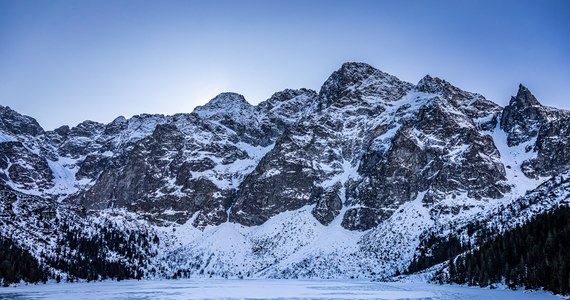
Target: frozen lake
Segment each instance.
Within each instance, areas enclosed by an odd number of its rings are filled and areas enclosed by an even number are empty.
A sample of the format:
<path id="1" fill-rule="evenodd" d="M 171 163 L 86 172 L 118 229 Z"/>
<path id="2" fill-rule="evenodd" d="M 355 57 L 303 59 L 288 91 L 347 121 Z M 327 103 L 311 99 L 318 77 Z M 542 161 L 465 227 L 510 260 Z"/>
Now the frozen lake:
<path id="1" fill-rule="evenodd" d="M 131 280 L 118 282 L 109 281 L 90 283 L 53 283 L 0 288 L 0 299 L 120 299 L 486 299 L 515 299 L 519 300 L 530 299 L 561 299 L 544 292 L 534 292 L 514 291 L 498 289 L 493 290 L 473 287 L 453 286 L 444 286 L 421 283 L 394 283 L 372 282 L 361 280 L 268 280 L 264 279 L 252 280 L 190 279 L 188 280 L 136 281 Z"/>

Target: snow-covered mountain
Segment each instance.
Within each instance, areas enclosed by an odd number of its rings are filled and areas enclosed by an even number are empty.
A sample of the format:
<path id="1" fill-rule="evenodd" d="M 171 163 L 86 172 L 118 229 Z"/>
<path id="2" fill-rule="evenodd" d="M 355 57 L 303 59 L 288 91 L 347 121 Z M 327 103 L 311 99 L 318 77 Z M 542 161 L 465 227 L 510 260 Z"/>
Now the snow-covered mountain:
<path id="1" fill-rule="evenodd" d="M 33 119 L 0 105 L 0 237 L 35 259 L 40 269 L 53 277 L 67 278 L 216 276 L 231 277 L 366 277 L 389 276 L 406 270 L 416 255 L 425 250 L 427 237 L 454 235 L 466 240 L 468 225 L 509 228 L 555 206 L 568 204 L 568 170 L 570 166 L 570 112 L 541 105 L 528 89 L 521 85 L 507 107 L 501 107 L 476 93 L 466 92 L 441 79 L 426 76 L 417 84 L 408 83 L 363 63 L 345 63 L 325 81 L 319 92 L 305 89 L 280 91 L 254 107 L 239 94 L 223 93 L 188 114 L 119 117 L 109 124 L 86 121 L 72 128 L 65 126 L 47 132 Z"/>

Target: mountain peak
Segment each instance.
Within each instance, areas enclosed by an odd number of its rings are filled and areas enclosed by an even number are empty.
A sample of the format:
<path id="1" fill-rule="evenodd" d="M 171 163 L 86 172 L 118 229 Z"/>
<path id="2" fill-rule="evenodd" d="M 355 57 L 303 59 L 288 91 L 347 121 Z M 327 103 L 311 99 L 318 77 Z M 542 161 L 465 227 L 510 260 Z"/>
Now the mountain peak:
<path id="1" fill-rule="evenodd" d="M 327 107 L 334 103 L 349 103 L 355 100 L 361 99 L 364 97 L 371 97 L 385 100 L 386 101 L 393 101 L 398 99 L 405 94 L 405 91 L 413 88 L 413 85 L 402 81 L 396 77 L 381 71 L 365 63 L 351 62 L 347 62 L 342 65 L 340 69 L 332 73 L 330 77 L 324 83 L 319 93 L 319 102 L 320 107 Z"/>
<path id="2" fill-rule="evenodd" d="M 521 84 L 519 84 L 518 92 L 517 93 L 516 97 L 512 97 L 509 105 L 517 105 L 525 107 L 532 106 L 542 106 L 536 98 L 530 91 L 528 88 Z"/>
<path id="3" fill-rule="evenodd" d="M 209 101 L 205 106 L 206 106 L 231 103 L 237 102 L 238 103 L 243 103 L 250 104 L 244 99 L 246 98 L 242 95 L 234 92 L 222 92 Z"/>
<path id="4" fill-rule="evenodd" d="M 424 76 L 418 83 L 416 87 L 418 91 L 429 93 L 441 93 L 447 88 L 451 86 L 448 82 L 444 80 L 437 77 L 433 77 L 428 74 L 428 75 Z"/>
<path id="5" fill-rule="evenodd" d="M 26 135 L 37 136 L 43 134 L 44 130 L 34 118 L 21 114 L 13 110 L 8 106 L 0 106 L 0 130 L 15 134 L 22 134 Z"/>
<path id="6" fill-rule="evenodd" d="M 308 95 L 314 97 L 317 95 L 316 91 L 309 89 L 302 88 L 300 89 L 286 89 L 275 93 L 266 101 L 273 102 L 281 102 L 290 100 L 301 95 Z"/>
<path id="7" fill-rule="evenodd" d="M 111 123 L 116 124 L 123 124 L 128 122 L 128 121 L 125 117 L 121 115 L 121 116 L 118 117 L 114 119 Z"/>
<path id="8" fill-rule="evenodd" d="M 425 75 L 417 84 L 416 89 L 421 92 L 439 94 L 447 98 L 459 98 L 455 96 L 460 96 L 464 98 L 471 98 L 477 94 L 467 92 L 455 86 L 449 82 L 445 80 L 438 77 L 433 77 L 429 75 Z"/>
<path id="9" fill-rule="evenodd" d="M 216 96 L 203 106 L 198 106 L 193 111 L 202 117 L 206 117 L 219 114 L 220 113 L 230 113 L 238 111 L 248 110 L 252 110 L 253 106 L 245 100 L 244 96 L 240 94 L 232 92 L 223 92 Z"/>
<path id="10" fill-rule="evenodd" d="M 338 71 L 348 71 L 355 72 L 353 71 L 360 72 L 369 73 L 378 70 L 368 64 L 360 62 L 345 62 Z"/>
<path id="11" fill-rule="evenodd" d="M 501 118 L 501 127 L 507 134 L 508 145 L 513 146 L 528 141 L 537 135 L 541 126 L 546 123 L 551 116 L 560 114 L 554 110 L 547 109 L 541 105 L 533 94 L 524 85 L 520 84 L 518 90 L 517 95 L 511 98 L 509 105 L 504 108 Z"/>

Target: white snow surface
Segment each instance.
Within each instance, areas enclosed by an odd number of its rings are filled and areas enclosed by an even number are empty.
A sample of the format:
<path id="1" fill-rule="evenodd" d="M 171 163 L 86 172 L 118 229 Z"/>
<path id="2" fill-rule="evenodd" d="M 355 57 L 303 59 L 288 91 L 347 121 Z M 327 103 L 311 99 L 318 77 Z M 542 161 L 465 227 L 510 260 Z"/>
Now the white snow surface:
<path id="1" fill-rule="evenodd" d="M 0 143 L 5 142 L 10 142 L 17 141 L 17 139 L 11 135 L 1 132 L 0 133 Z"/>
<path id="2" fill-rule="evenodd" d="M 483 300 L 500 299 L 504 300 L 549 299 L 562 299 L 544 291 L 531 291 L 496 289 L 450 285 L 439 285 L 416 282 L 373 282 L 362 280 L 228 280 L 212 279 L 187 279 L 185 280 L 139 281 L 131 280 L 119 282 L 107 281 L 91 283 L 68 283 L 56 284 L 52 283 L 4 288 L 0 288 L 0 299 L 57 299 L 61 300 L 72 299 L 194 299 L 347 299 L 444 299 Z"/>
<path id="3" fill-rule="evenodd" d="M 243 277 L 309 277 L 342 278 L 349 274 L 358 274 L 360 267 L 356 266 L 356 260 L 348 260 L 347 257 L 356 255 L 359 251 L 358 242 L 364 233 L 343 229 L 340 225 L 341 215 L 328 226 L 324 226 L 311 216 L 313 206 L 309 205 L 298 210 L 281 213 L 260 226 L 247 227 L 233 223 L 225 223 L 218 226 L 210 226 L 201 231 L 191 226 L 192 220 L 181 226 L 156 228 L 168 235 L 175 229 L 170 238 L 170 251 L 163 252 L 158 259 L 166 261 L 171 272 L 188 269 L 198 276 Z M 319 264 L 331 264 L 331 269 Z M 305 264 L 312 264 L 312 266 L 300 268 Z"/>
<path id="4" fill-rule="evenodd" d="M 76 165 L 69 165 L 65 158 L 62 158 L 56 162 L 56 161 L 47 160 L 48 164 L 53 176 L 53 182 L 54 186 L 51 188 L 50 193 L 56 195 L 61 195 L 60 198 L 61 199 L 70 194 L 74 193 L 79 190 L 76 185 L 76 180 L 75 175 L 80 168 Z"/>
<path id="5" fill-rule="evenodd" d="M 508 196 L 510 199 L 514 199 L 524 195 L 528 191 L 533 189 L 549 178 L 540 178 L 536 179 L 528 178 L 521 170 L 521 164 L 525 161 L 536 157 L 536 152 L 531 151 L 536 141 L 536 137 L 527 142 L 511 147 L 507 146 L 507 136 L 505 132 L 501 130 L 499 122 L 497 124 L 491 135 L 493 139 L 494 143 L 500 154 L 501 161 L 505 167 L 507 180 L 511 185 L 512 189 Z"/>

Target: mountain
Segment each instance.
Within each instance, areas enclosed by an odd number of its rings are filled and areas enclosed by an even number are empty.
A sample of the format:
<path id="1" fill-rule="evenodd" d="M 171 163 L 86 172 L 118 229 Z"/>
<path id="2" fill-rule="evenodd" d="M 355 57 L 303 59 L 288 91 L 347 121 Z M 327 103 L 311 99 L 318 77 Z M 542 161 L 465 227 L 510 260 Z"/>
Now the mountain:
<path id="1" fill-rule="evenodd" d="M 536 215 L 568 203 L 567 185 L 552 184 L 570 168 L 570 112 L 541 105 L 528 89 L 521 85 L 517 93 L 504 108 L 476 93 L 466 92 L 442 79 L 426 76 L 416 84 L 408 83 L 363 63 L 345 63 L 326 80 L 318 92 L 306 89 L 280 91 L 254 107 L 237 93 L 223 93 L 191 112 L 169 116 L 144 114 L 129 118 L 119 117 L 107 125 L 87 120 L 74 127 L 65 126 L 46 132 L 35 120 L 0 105 L 0 234 L 3 244 L 35 259 L 32 278 L 24 267 L 1 267 L 5 284 L 27 278 L 89 279 L 114 278 L 165 278 L 195 276 L 290 278 L 295 277 L 384 277 L 409 270 L 410 265 L 427 267 L 448 260 L 427 255 L 453 237 L 460 245 L 458 251 L 481 242 L 470 238 L 467 228 L 510 227 L 513 219 L 527 222 Z M 11 258 L 0 256 L 0 265 Z M 45 276 L 35 276 L 38 268 Z"/>

